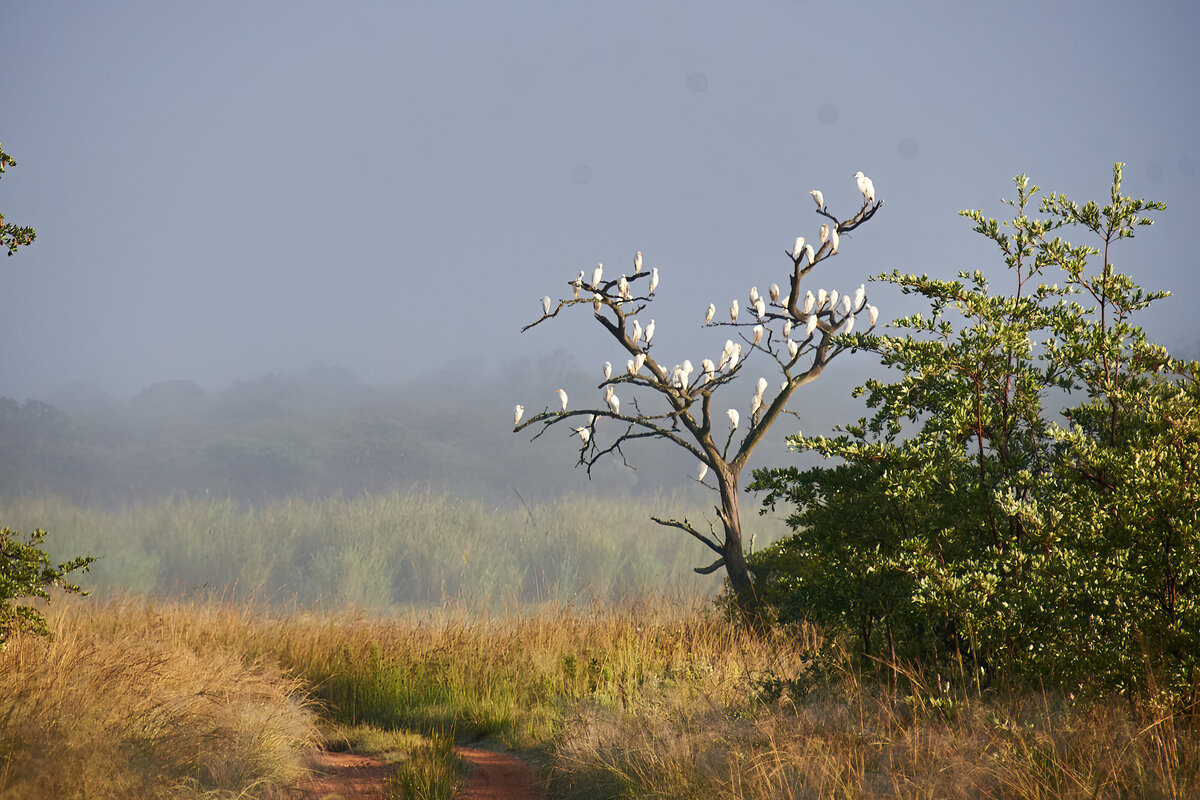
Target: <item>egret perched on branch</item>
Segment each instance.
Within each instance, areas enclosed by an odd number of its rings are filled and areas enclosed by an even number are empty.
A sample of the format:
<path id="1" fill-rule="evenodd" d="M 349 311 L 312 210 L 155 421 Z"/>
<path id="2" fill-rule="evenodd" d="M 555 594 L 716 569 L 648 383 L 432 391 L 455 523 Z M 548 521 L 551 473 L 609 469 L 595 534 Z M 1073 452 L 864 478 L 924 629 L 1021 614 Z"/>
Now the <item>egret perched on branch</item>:
<path id="1" fill-rule="evenodd" d="M 636 374 L 635 368 L 635 364 L 634 359 L 628 359 L 627 362 L 627 373 L 631 376 Z"/>
<path id="2" fill-rule="evenodd" d="M 823 245 L 827 241 L 829 237 L 829 231 L 830 229 L 828 224 L 822 224 L 820 231 L 820 240 Z"/>
<path id="3" fill-rule="evenodd" d="M 603 372 L 605 380 L 611 379 L 612 370 L 612 366 L 610 361 L 605 361 L 603 368 Z"/>
<path id="4" fill-rule="evenodd" d="M 760 377 L 757 382 L 756 387 L 756 395 L 761 398 L 763 395 L 768 385 L 767 379 L 763 377 Z"/>
<path id="5" fill-rule="evenodd" d="M 647 356 L 643 353 L 638 353 L 634 360 L 635 364 L 635 374 L 639 373 L 644 364 Z"/>
<path id="6" fill-rule="evenodd" d="M 839 242 L 839 234 L 836 225 L 830 231 L 831 254 L 835 254 L 838 252 Z"/>
<path id="7" fill-rule="evenodd" d="M 645 342 L 647 346 L 649 346 L 654 335 L 655 329 L 655 320 L 652 318 L 645 330 Z"/>
<path id="8" fill-rule="evenodd" d="M 860 284 L 854 295 L 854 309 L 856 312 L 862 309 L 865 302 L 865 284 Z"/>
<path id="9" fill-rule="evenodd" d="M 716 367 L 712 359 L 704 358 L 701 363 L 702 368 L 706 381 L 712 380 L 715 376 Z"/>
<path id="10" fill-rule="evenodd" d="M 690 383 L 690 377 L 694 369 L 692 362 L 688 359 L 685 359 L 681 368 L 685 386 Z"/>
<path id="11" fill-rule="evenodd" d="M 730 316 L 732 322 L 736 323 L 739 313 L 739 307 L 738 302 L 735 298 L 731 303 L 730 308 Z"/>
<path id="12" fill-rule="evenodd" d="M 727 410 L 727 415 L 731 423 L 731 429 L 735 431 L 738 427 L 740 422 L 740 415 L 736 409 L 731 408 Z"/>
<path id="13" fill-rule="evenodd" d="M 769 288 L 769 295 L 772 302 L 778 302 L 780 295 L 780 289 L 777 283 L 772 283 Z"/>
<path id="14" fill-rule="evenodd" d="M 869 321 L 869 325 L 873 328 L 876 324 L 878 317 L 879 311 L 877 307 L 873 305 L 868 306 Z"/>
<path id="15" fill-rule="evenodd" d="M 603 268 L 602 263 L 598 263 L 598 266 L 593 271 L 591 285 L 591 289 L 596 289 L 602 278 Z"/>
<path id="16" fill-rule="evenodd" d="M 710 303 L 707 310 L 705 318 L 705 323 L 706 325 L 710 323 L 715 315 L 716 309 L 714 304 Z"/>
<path id="17" fill-rule="evenodd" d="M 806 323 L 805 330 L 806 337 L 812 335 L 817 326 L 819 317 L 815 314 L 810 315 Z"/>
<path id="18" fill-rule="evenodd" d="M 822 192 L 819 190 L 812 190 L 808 193 L 813 197 L 814 201 L 819 209 L 823 210 L 825 206 Z"/>
<path id="19" fill-rule="evenodd" d="M 697 481 L 702 483 L 708 471 L 708 466 L 705 462 L 700 462 L 698 469 Z"/>
<path id="20" fill-rule="evenodd" d="M 755 311 L 757 318 L 761 321 L 765 318 L 766 308 L 766 304 L 762 297 L 759 297 L 754 304 Z"/>
<path id="21" fill-rule="evenodd" d="M 785 339 L 789 337 L 793 327 L 793 323 L 791 319 L 787 319 L 784 324 L 782 331 L 782 335 L 783 335 Z"/>
<path id="22" fill-rule="evenodd" d="M 589 441 L 591 433 L 587 427 L 577 427 L 572 429 L 579 437 L 582 444 L 586 446 Z"/>
<path id="23" fill-rule="evenodd" d="M 819 288 L 817 297 L 816 308 L 818 312 L 824 307 L 828 297 L 826 290 Z"/>
<path id="24" fill-rule="evenodd" d="M 641 272 L 643 263 L 643 256 L 641 251 L 637 251 L 635 255 L 634 260 L 635 273 Z"/>
<path id="25" fill-rule="evenodd" d="M 584 283 L 585 275 L 585 271 L 581 269 L 578 277 L 572 284 L 574 290 L 573 299 L 578 299 L 580 291 Z"/>
<path id="26" fill-rule="evenodd" d="M 753 330 L 753 344 L 758 345 L 761 341 L 763 337 L 764 332 L 764 328 L 761 324 L 755 326 Z"/>
<path id="27" fill-rule="evenodd" d="M 659 283 L 659 272 L 657 266 L 651 270 L 651 276 L 648 289 L 648 295 L 653 296 Z"/>
<path id="28" fill-rule="evenodd" d="M 517 404 L 514 408 L 514 426 L 519 425 L 521 419 L 525 410 L 523 405 Z"/>
<path id="29" fill-rule="evenodd" d="M 550 310 L 551 302 L 551 298 L 547 295 L 542 298 L 542 304 L 544 315 L 548 315 Z"/>
<path id="30" fill-rule="evenodd" d="M 850 296 L 844 295 L 842 298 L 842 309 L 844 314 L 850 314 L 852 306 L 852 301 Z"/>
<path id="31" fill-rule="evenodd" d="M 794 341 L 789 339 L 787 342 L 787 348 L 790 359 L 795 359 L 799 352 L 799 345 Z M 815 315 L 809 319 L 816 320 Z"/>
<path id="32" fill-rule="evenodd" d="M 630 299 L 629 283 L 625 275 L 623 273 L 618 280 L 618 290 L 619 294 L 622 298 L 627 300 Z"/>
<path id="33" fill-rule="evenodd" d="M 866 203 L 874 202 L 875 198 L 875 190 L 872 181 L 864 175 L 862 171 L 858 171 L 854 174 L 859 190 L 863 195 Z"/>
<path id="34" fill-rule="evenodd" d="M 737 366 L 742 354 L 742 347 L 740 343 L 735 345 L 730 357 L 728 368 L 732 371 Z"/>
<path id="35" fill-rule="evenodd" d="M 598 316 L 602 305 L 602 299 L 601 295 L 597 294 L 593 294 L 592 305 L 593 303 L 594 311 Z"/>
<path id="36" fill-rule="evenodd" d="M 806 244 L 804 248 L 807 259 L 810 265 L 814 262 L 815 258 L 815 253 L 813 248 L 811 244 Z"/>
<path id="37" fill-rule="evenodd" d="M 643 334 L 641 325 L 639 321 L 635 319 L 634 321 L 631 339 L 636 346 L 640 341 Z"/>
<path id="38" fill-rule="evenodd" d="M 568 400 L 568 394 L 561 388 L 557 390 L 561 403 L 561 407 L 564 412 L 567 410 Z"/>
<path id="39" fill-rule="evenodd" d="M 619 415 L 620 407 L 620 403 L 619 399 L 615 394 L 611 392 L 611 385 L 610 387 L 610 391 L 606 398 L 606 402 L 611 412 L 616 415 Z"/>
<path id="40" fill-rule="evenodd" d="M 750 414 L 752 419 L 755 417 L 762 406 L 763 402 L 762 396 L 757 394 L 752 397 L 750 405 Z"/>
<path id="41" fill-rule="evenodd" d="M 805 246 L 805 238 L 802 236 L 797 236 L 795 240 L 792 255 L 792 259 L 799 259 Z"/>
<path id="42" fill-rule="evenodd" d="M 848 315 L 845 319 L 844 327 L 841 333 L 847 334 L 851 333 L 853 329 L 856 317 L 853 315 Z"/>
<path id="43" fill-rule="evenodd" d="M 815 299 L 810 289 L 806 293 L 802 309 L 804 314 L 809 314 L 813 309 L 815 303 Z"/>
<path id="44" fill-rule="evenodd" d="M 749 304 L 752 306 L 756 304 L 760 296 L 758 290 L 757 286 L 752 286 L 749 293 Z"/>
<path id="45" fill-rule="evenodd" d="M 836 289 L 830 291 L 829 298 L 829 307 L 831 311 L 836 310 L 839 298 L 839 294 Z"/>

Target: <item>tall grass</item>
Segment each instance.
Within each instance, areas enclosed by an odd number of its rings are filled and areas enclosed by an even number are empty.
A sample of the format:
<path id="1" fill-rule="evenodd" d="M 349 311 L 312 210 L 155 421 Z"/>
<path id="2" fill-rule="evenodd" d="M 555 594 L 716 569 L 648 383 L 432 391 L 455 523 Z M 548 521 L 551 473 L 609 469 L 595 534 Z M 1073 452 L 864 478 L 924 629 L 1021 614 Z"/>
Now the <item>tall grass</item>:
<path id="1" fill-rule="evenodd" d="M 552 504 L 500 509 L 449 494 L 414 489 L 403 493 L 311 500 L 287 499 L 245 509 L 228 500 L 182 497 L 113 510 L 78 506 L 53 496 L 0 501 L 0 517 L 16 529 L 39 527 L 51 532 L 46 545 L 55 555 L 89 553 L 100 558 L 80 583 L 100 593 L 143 593 L 158 597 L 228 598 L 298 602 L 308 607 L 384 609 L 413 605 L 439 605 L 449 600 L 495 609 L 550 600 L 566 604 L 599 598 L 611 602 L 664 590 L 688 594 L 712 594 L 721 578 L 695 575 L 691 569 L 711 556 L 691 538 L 650 522 L 650 515 L 702 519 L 706 509 L 671 495 L 642 500 L 571 497 Z M 762 543 L 785 532 L 779 521 L 755 518 L 746 522 Z"/>

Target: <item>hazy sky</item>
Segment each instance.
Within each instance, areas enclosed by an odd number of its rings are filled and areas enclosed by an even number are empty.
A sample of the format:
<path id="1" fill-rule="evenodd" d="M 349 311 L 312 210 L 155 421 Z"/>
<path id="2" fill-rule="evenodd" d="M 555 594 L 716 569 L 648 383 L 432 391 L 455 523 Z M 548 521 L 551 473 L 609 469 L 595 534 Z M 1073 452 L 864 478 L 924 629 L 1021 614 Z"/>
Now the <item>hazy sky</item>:
<path id="1" fill-rule="evenodd" d="M 587 313 L 522 335 L 518 328 L 539 313 L 539 298 L 602 260 L 612 275 L 628 269 L 635 249 L 661 270 L 656 341 L 667 363 L 717 354 L 726 331 L 697 333 L 704 307 L 786 279 L 791 240 L 820 226 L 807 190 L 821 187 L 832 212 L 849 217 L 860 201 L 851 174 L 863 169 L 887 203 L 812 283 L 845 291 L 884 269 L 943 274 L 998 262 L 955 211 L 974 206 L 1001 217 L 1016 173 L 1079 199 L 1104 198 L 1114 160 L 1127 161 L 1126 192 L 1168 203 L 1158 225 L 1119 249 L 1115 260 L 1148 286 L 1177 292 L 1148 327 L 1169 344 L 1194 345 L 1200 334 L 1193 308 L 1199 283 L 1193 232 L 1199 215 L 1200 5 L 1193 2 L 767 2 L 449 3 L 419 2 L 39 2 L 5 3 L 0 58 L 0 142 L 20 163 L 0 180 L 0 207 L 12 222 L 36 226 L 38 242 L 0 263 L 0 396 L 34 397 L 80 377 L 124 397 L 159 379 L 190 378 L 211 389 L 270 370 L 289 371 L 318 362 L 347 366 L 364 381 L 389 382 L 453 362 L 469 366 L 569 350 L 588 370 L 614 355 Z M 872 298 L 889 318 L 903 306 L 881 287 Z"/>

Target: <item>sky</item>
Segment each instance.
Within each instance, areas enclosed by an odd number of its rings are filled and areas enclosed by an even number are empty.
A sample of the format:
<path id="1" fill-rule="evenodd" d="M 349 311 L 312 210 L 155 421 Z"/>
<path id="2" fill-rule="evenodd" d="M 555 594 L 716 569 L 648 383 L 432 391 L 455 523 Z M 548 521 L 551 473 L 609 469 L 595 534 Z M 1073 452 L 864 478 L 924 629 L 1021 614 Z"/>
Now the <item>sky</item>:
<path id="1" fill-rule="evenodd" d="M 807 191 L 821 188 L 831 212 L 848 218 L 861 202 L 852 174 L 862 169 L 886 203 L 876 218 L 849 237 L 813 285 L 851 291 L 870 276 L 895 269 L 949 276 L 961 268 L 1001 273 L 994 251 L 955 212 L 972 207 L 1002 218 L 1015 174 L 1079 200 L 1106 198 L 1114 160 L 1127 162 L 1125 192 L 1168 204 L 1157 225 L 1120 246 L 1114 261 L 1147 287 L 1175 292 L 1145 324 L 1160 341 L 1196 352 L 1200 331 L 1190 305 L 1200 284 L 1191 230 L 1200 214 L 1200 91 L 1200 5 L 1190 2 L 693 2 L 145 2 L 40 2 L 5 3 L 0 61 L 0 143 L 19 163 L 0 180 L 0 208 L 11 222 L 37 228 L 37 242 L 0 263 L 0 396 L 40 397 L 81 378 L 125 398 L 156 381 L 186 377 L 212 391 L 268 371 L 289 372 L 320 363 L 347 367 L 364 382 L 389 383 L 441 369 L 501 371 L 519 359 L 556 359 L 597 373 L 605 358 L 624 364 L 585 310 L 521 334 L 539 312 L 542 295 L 564 296 L 567 281 L 601 261 L 610 276 L 629 271 L 637 249 L 662 279 L 652 310 L 665 362 L 718 354 L 727 331 L 700 331 L 704 308 L 787 279 L 794 237 L 814 238 L 821 221 Z M 871 367 L 847 357 L 816 402 L 834 407 L 839 388 Z M 889 286 L 867 285 L 885 320 L 914 309 Z M 535 409 L 555 401 L 550 385 L 529 387 L 529 398 L 492 398 L 507 419 L 514 401 Z"/>

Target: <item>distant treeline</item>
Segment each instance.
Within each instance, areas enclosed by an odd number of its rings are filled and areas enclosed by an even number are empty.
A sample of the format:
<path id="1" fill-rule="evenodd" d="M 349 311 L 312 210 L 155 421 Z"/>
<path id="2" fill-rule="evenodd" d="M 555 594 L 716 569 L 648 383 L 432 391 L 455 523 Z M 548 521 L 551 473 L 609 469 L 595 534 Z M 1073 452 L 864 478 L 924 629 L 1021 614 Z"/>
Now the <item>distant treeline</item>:
<path id="1" fill-rule="evenodd" d="M 529 436 L 511 434 L 512 405 L 519 401 L 535 409 L 540 390 L 544 406 L 559 385 L 584 402 L 601 378 L 587 379 L 566 355 L 522 364 L 489 373 L 476 365 L 464 365 L 398 385 L 384 387 L 363 385 L 344 369 L 320 366 L 292 375 L 268 374 L 211 394 L 187 379 L 154 383 L 128 401 L 117 400 L 93 385 L 76 382 L 43 401 L 0 398 L 0 498 L 50 493 L 86 505 L 112 505 L 151 501 L 180 493 L 254 503 L 285 496 L 314 498 L 430 486 L 491 503 L 519 504 L 518 494 L 531 502 L 549 501 L 571 491 L 635 496 L 682 487 L 704 501 L 705 493 L 687 480 L 695 465 L 675 447 L 646 446 L 629 452 L 634 471 L 614 460 L 594 470 L 592 480 L 575 468 L 578 446 L 565 425 L 530 445 Z"/>

